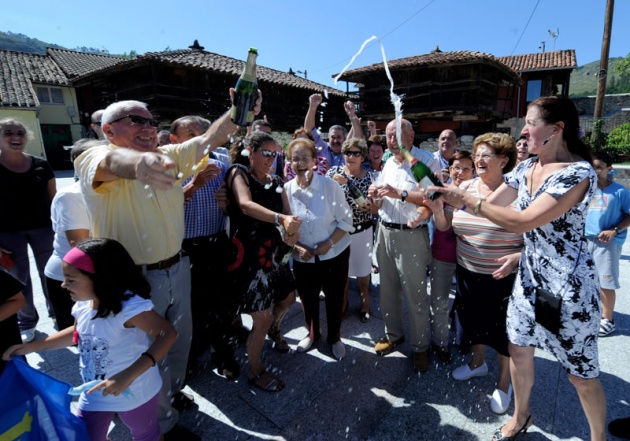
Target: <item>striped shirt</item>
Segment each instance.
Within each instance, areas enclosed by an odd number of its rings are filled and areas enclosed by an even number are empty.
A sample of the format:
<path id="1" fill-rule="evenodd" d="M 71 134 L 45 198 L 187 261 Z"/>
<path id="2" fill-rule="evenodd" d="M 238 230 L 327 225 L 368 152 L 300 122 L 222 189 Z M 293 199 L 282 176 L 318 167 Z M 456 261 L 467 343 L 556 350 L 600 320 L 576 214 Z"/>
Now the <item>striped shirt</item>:
<path id="1" fill-rule="evenodd" d="M 502 263 L 495 260 L 523 249 L 523 235 L 509 232 L 485 218 L 473 215 L 457 209 L 453 214 L 452 226 L 457 237 L 457 263 L 471 272 L 486 274 L 491 274 L 496 270 L 501 267 Z M 479 190 L 480 178 L 476 178 L 463 184 L 467 191 L 477 197 L 481 196 Z M 508 207 L 513 210 L 518 210 L 514 200 Z"/>

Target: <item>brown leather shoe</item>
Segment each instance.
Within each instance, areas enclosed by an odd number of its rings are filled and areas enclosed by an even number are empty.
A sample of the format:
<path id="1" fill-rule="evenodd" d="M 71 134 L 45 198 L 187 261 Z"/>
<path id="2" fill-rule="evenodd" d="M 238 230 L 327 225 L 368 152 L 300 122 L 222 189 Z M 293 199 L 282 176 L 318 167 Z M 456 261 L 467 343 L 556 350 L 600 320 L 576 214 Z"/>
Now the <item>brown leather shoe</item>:
<path id="1" fill-rule="evenodd" d="M 423 352 L 414 352 L 412 362 L 414 371 L 422 373 L 426 372 L 428 369 L 429 356 L 427 351 Z"/>
<path id="2" fill-rule="evenodd" d="M 399 338 L 398 340 L 392 341 L 386 337 L 382 337 L 376 344 L 374 348 L 377 355 L 383 356 L 388 354 L 392 352 L 396 347 L 404 342 L 404 337 Z"/>

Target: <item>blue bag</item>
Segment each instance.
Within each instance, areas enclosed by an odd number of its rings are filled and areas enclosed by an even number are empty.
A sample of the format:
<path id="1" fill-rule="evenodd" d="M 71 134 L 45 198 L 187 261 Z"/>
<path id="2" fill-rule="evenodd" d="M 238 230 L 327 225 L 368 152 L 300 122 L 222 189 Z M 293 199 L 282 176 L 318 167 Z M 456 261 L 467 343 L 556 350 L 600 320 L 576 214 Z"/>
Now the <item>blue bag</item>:
<path id="1" fill-rule="evenodd" d="M 0 390 L 2 394 L 0 401 L 0 441 L 20 440 L 25 441 L 55 440 L 64 441 L 90 441 L 84 422 L 70 411 L 71 397 L 68 393 L 70 385 L 31 367 L 21 359 L 14 357 L 8 362 L 0 379 Z"/>

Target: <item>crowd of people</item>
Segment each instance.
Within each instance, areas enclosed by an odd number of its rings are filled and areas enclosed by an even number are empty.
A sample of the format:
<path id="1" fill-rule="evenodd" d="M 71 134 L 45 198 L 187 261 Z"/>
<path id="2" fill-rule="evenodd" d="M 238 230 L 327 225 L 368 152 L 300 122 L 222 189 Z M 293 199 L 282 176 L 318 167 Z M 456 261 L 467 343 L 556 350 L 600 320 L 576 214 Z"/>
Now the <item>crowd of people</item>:
<path id="1" fill-rule="evenodd" d="M 267 392 L 280 392 L 286 385 L 276 372 L 265 367 L 262 355 L 267 337 L 276 351 L 286 354 L 291 348 L 283 336 L 282 320 L 298 295 L 302 305 L 306 334 L 293 349 L 299 353 L 313 349 L 325 333 L 327 347 L 338 362 L 345 358 L 342 323 L 348 312 L 349 279 L 356 278 L 359 294 L 359 321 L 368 322 L 375 307 L 370 300 L 370 276 L 376 267 L 380 274 L 380 309 L 384 323 L 383 336 L 375 340 L 374 353 L 385 357 L 408 339 L 412 370 L 426 373 L 431 355 L 445 365 L 451 364 L 450 333 L 454 327 L 459 350 L 472 353 L 470 362 L 452 370 L 451 376 L 460 382 L 488 374 L 486 346 L 498 354 L 498 375 L 489 405 L 495 414 L 505 414 L 514 400 L 514 415 L 494 435 L 493 440 L 514 440 L 535 422 L 528 406 L 534 379 L 533 360 L 535 347 L 551 352 L 564 367 L 579 396 L 594 441 L 606 440 L 604 391 L 599 380 L 597 338 L 614 332 L 615 289 L 619 289 L 619 257 L 630 221 L 630 191 L 608 180 L 612 162 L 604 152 L 593 155 L 579 137 L 579 119 L 572 101 L 554 95 L 530 102 L 521 138 L 488 132 L 475 138 L 471 152 L 461 149 L 454 130 L 441 131 L 434 155 L 416 146 L 413 124 L 403 119 L 389 121 L 382 136 L 370 120 L 365 135 L 353 102 L 343 103 L 352 130 L 339 123 L 329 128 L 327 143 L 314 125 L 323 96 L 311 95 L 304 122 L 284 151 L 273 136 L 270 122 L 255 120 L 246 132 L 232 123 L 228 112 L 212 123 L 196 115 L 181 116 L 162 132 L 145 103 L 120 101 L 92 114 L 92 127 L 99 139 L 77 141 L 71 153 L 78 181 L 57 193 L 54 174 L 46 162 L 23 151 L 32 135 L 23 122 L 9 117 L 0 121 L 0 202 L 11 214 L 0 221 L 2 363 L 27 353 L 78 345 L 82 380 L 95 383 L 80 398 L 78 411 L 93 440 L 105 440 L 112 417 L 117 412 L 135 439 L 200 439 L 178 422 L 179 412 L 190 406 L 193 398 L 181 390 L 189 377 L 204 370 L 197 360 L 210 350 L 213 366 L 228 380 L 239 378 L 241 367 L 234 354 L 243 332 L 241 313 L 253 318 L 245 339 L 249 383 Z M 27 247 L 32 247 L 50 314 L 60 332 L 43 339 L 36 339 L 37 313 L 34 305 Z M 406 151 L 429 168 L 444 185 L 427 187 L 417 182 Z M 611 423 L 610 430 L 630 436 L 630 420 Z M 325 302 L 326 330 L 320 329 L 320 298 Z M 117 396 L 131 390 L 134 398 L 121 403 Z M 260 113 L 262 98 L 260 94 L 253 112 Z M 408 331 L 402 313 L 407 303 Z M 448 301 L 455 280 L 455 301 Z"/>

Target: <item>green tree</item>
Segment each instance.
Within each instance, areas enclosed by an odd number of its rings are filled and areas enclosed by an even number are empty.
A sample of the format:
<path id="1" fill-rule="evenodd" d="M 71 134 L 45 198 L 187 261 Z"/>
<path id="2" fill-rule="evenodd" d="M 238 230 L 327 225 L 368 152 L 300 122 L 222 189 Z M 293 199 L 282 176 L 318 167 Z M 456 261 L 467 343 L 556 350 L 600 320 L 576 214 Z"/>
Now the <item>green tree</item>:
<path id="1" fill-rule="evenodd" d="M 630 154 L 630 123 L 626 123 L 610 131 L 607 137 L 606 144 L 606 149 L 611 152 L 619 154 Z"/>
<path id="2" fill-rule="evenodd" d="M 126 52 L 122 55 L 121 54 L 121 58 L 126 59 L 132 59 L 137 57 L 138 55 L 138 54 L 135 50 L 131 50 L 128 55 Z"/>
<path id="3" fill-rule="evenodd" d="M 630 52 L 625 58 L 618 60 L 613 69 L 613 72 L 623 76 L 624 75 L 630 75 Z"/>

